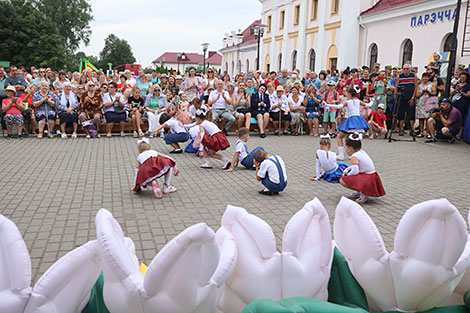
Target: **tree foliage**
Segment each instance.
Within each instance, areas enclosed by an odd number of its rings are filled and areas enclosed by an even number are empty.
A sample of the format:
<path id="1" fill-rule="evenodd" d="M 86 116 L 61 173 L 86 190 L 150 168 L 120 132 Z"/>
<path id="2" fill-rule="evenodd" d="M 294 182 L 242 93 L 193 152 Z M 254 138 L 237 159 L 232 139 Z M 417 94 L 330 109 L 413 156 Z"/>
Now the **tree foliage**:
<path id="1" fill-rule="evenodd" d="M 23 0 L 11 0 L 7 1 L 0 1 L 0 42 L 0 59 L 7 61 L 17 65 L 49 67 L 54 68 L 63 68 L 65 64 L 65 59 L 64 57 L 66 53 L 62 38 L 53 21 L 49 18 L 44 16 L 33 6 L 31 2 Z"/>
<path id="2" fill-rule="evenodd" d="M 50 19 L 55 23 L 60 35 L 63 39 L 63 43 L 65 48 L 72 53 L 78 48 L 82 41 L 86 46 L 89 44 L 91 33 L 90 23 L 93 19 L 91 6 L 88 2 L 88 0 L 69 0 L 65 1 L 61 0 L 33 0 L 37 8 L 45 17 Z"/>
<path id="3" fill-rule="evenodd" d="M 118 66 L 124 64 L 133 64 L 136 60 L 132 52 L 131 48 L 129 44 L 126 40 L 118 38 L 115 34 L 110 34 L 105 40 L 105 44 L 103 49 L 100 53 L 100 61 L 101 65 L 103 64 L 112 63 L 113 67 Z"/>

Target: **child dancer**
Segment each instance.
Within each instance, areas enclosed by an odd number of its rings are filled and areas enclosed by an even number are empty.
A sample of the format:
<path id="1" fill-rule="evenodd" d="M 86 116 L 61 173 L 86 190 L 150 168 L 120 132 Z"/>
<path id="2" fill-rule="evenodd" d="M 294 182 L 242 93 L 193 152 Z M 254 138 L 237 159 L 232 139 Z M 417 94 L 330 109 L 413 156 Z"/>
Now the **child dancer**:
<path id="1" fill-rule="evenodd" d="M 185 93 L 181 93 L 180 96 L 180 101 L 177 105 L 177 110 L 175 116 L 176 118 L 184 124 L 188 124 L 191 123 L 191 120 L 189 112 L 189 102 L 187 101 L 187 97 Z"/>
<path id="2" fill-rule="evenodd" d="M 343 176 L 339 180 L 340 184 L 345 187 L 356 191 L 350 196 L 354 197 L 358 197 L 355 201 L 361 204 L 366 202 L 369 197 L 380 197 L 386 194 L 379 176 L 377 173 L 373 162 L 366 152 L 362 148 L 362 134 L 354 133 L 355 134 L 350 134 L 346 140 L 346 152 L 351 158 L 351 166 L 345 169 Z"/>
<path id="3" fill-rule="evenodd" d="M 263 147 L 259 146 L 249 153 L 247 147 L 246 143 L 250 137 L 250 133 L 249 129 L 245 127 L 240 127 L 238 135 L 239 139 L 236 143 L 235 152 L 234 156 L 232 160 L 232 163 L 229 169 L 225 170 L 227 172 L 232 172 L 239 162 L 246 168 L 255 170 L 254 161 L 254 156 L 257 150 L 261 150 L 265 151 Z"/>
<path id="4" fill-rule="evenodd" d="M 309 179 L 312 181 L 318 181 L 322 178 L 327 181 L 333 183 L 338 183 L 340 178 L 342 177 L 344 171 L 349 165 L 343 162 L 336 162 L 337 157 L 335 153 L 330 151 L 331 147 L 331 142 L 329 136 L 321 136 L 320 143 L 320 149 L 316 151 L 316 176 Z M 321 175 L 321 169 L 325 170 Z"/>
<path id="5" fill-rule="evenodd" d="M 170 132 L 164 136 L 165 143 L 173 147 L 175 149 L 169 153 L 171 154 L 179 154 L 184 152 L 179 146 L 179 142 L 185 142 L 189 140 L 189 135 L 187 131 L 183 126 L 183 123 L 177 119 L 172 117 L 167 113 L 162 113 L 159 120 L 160 125 L 154 132 L 154 136 L 156 136 L 158 132 L 162 129 L 170 129 Z"/>
<path id="6" fill-rule="evenodd" d="M 135 185 L 132 191 L 137 192 L 146 187 L 151 181 L 155 197 L 160 199 L 165 194 L 176 192 L 176 188 L 170 185 L 172 174 L 179 175 L 179 172 L 176 166 L 176 162 L 171 158 L 156 151 L 151 149 L 148 138 L 144 138 L 138 141 L 138 148 L 139 154 L 136 161 L 135 178 Z M 164 185 L 161 189 L 156 179 L 162 176 L 164 176 Z"/>
<path id="7" fill-rule="evenodd" d="M 258 192 L 261 194 L 264 195 L 277 195 L 286 188 L 287 184 L 287 179 L 285 163 L 280 156 L 272 156 L 267 152 L 263 150 L 258 150 L 254 156 L 255 160 L 256 172 L 256 176 L 257 180 L 261 182 L 266 188 Z"/>
<path id="8" fill-rule="evenodd" d="M 346 98 L 344 100 L 342 104 L 336 105 L 327 104 L 327 106 L 333 108 L 340 109 L 344 107 L 346 108 L 346 113 L 348 117 L 342 124 L 338 126 L 338 130 L 340 130 L 337 140 L 339 148 L 339 160 L 344 160 L 344 154 L 343 139 L 350 133 L 357 132 L 362 133 L 368 130 L 369 126 L 367 122 L 360 114 L 360 106 L 370 107 L 373 102 L 368 104 L 365 103 L 356 98 L 358 90 L 354 89 L 359 87 L 355 86 L 351 86 L 347 88 L 345 94 Z"/>
<path id="9" fill-rule="evenodd" d="M 196 113 L 196 123 L 199 127 L 199 135 L 201 139 L 201 143 L 199 146 L 199 150 L 206 162 L 199 167 L 204 168 L 212 168 L 212 166 L 210 158 L 220 159 L 224 162 L 223 170 L 230 168 L 231 164 L 230 160 L 229 160 L 217 153 L 218 151 L 227 149 L 230 145 L 224 134 L 218 127 L 215 123 L 206 120 L 206 110 L 198 110 Z"/>

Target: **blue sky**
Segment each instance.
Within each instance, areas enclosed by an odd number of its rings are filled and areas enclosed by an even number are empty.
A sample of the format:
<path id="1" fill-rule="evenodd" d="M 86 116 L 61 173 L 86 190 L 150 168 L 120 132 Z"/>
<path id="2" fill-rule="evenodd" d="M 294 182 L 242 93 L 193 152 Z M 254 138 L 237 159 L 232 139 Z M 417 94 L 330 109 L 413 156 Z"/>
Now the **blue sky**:
<path id="1" fill-rule="evenodd" d="M 88 55 L 98 56 L 103 47 L 105 39 L 111 32 L 123 39 L 127 40 L 131 46 L 136 60 L 145 67 L 150 65 L 152 61 L 166 51 L 179 52 L 197 52 L 202 53 L 201 43 L 206 42 L 210 43 L 209 50 L 217 50 L 221 48 L 224 35 L 232 30 L 244 29 L 253 21 L 260 18 L 261 6 L 259 0 L 185 0 L 181 1 L 175 0 L 91 0 L 94 18 L 91 24 L 92 30 L 90 45 L 80 47 L 79 51 L 83 51 Z"/>

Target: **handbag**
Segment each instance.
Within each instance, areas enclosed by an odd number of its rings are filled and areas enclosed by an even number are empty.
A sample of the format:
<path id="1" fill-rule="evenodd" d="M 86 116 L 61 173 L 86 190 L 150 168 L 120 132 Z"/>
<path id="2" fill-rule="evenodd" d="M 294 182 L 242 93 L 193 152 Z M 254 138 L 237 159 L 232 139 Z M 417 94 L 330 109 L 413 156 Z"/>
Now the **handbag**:
<path id="1" fill-rule="evenodd" d="M 436 96 L 432 96 L 428 98 L 425 103 L 425 111 L 427 112 L 431 112 L 438 108 L 439 100 L 440 99 Z"/>
<path id="2" fill-rule="evenodd" d="M 119 114 L 125 113 L 125 109 L 120 106 L 118 101 L 117 103 L 114 99 L 110 96 L 111 100 L 113 101 L 114 113 Z"/>
<path id="3" fill-rule="evenodd" d="M 92 124 L 88 126 L 88 131 L 90 135 L 91 138 L 97 138 L 98 136 L 98 131 L 95 125 L 95 124 L 92 123 Z"/>

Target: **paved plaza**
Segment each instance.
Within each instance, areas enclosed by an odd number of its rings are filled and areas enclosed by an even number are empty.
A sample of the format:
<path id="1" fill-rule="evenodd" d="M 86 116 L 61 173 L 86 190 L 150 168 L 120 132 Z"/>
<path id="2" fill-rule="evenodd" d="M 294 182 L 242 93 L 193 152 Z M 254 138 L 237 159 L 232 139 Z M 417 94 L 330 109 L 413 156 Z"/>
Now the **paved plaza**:
<path id="1" fill-rule="evenodd" d="M 326 208 L 332 222 L 336 206 L 341 197 L 350 193 L 339 185 L 325 182 L 312 182 L 307 179 L 315 174 L 314 152 L 318 147 L 319 138 L 307 136 L 294 137 L 284 136 L 279 138 L 271 135 L 264 139 L 254 136 L 247 142 L 250 149 L 262 144 L 268 151 L 282 156 L 287 164 L 288 185 L 287 190 L 274 198 L 257 194 L 261 187 L 254 177 L 254 172 L 238 168 L 235 172 L 227 173 L 221 170 L 222 162 L 214 161 L 214 169 L 200 169 L 201 160 L 193 154 L 175 155 L 181 174 L 172 181 L 178 191 L 158 201 L 150 189 L 134 195 L 130 190 L 133 184 L 135 159 L 137 155 L 136 141 L 133 137 L 87 140 L 82 137 L 77 139 L 45 139 L 27 138 L 21 141 L 0 139 L 1 165 L 0 213 L 11 219 L 21 230 L 32 259 L 33 277 L 35 282 L 45 270 L 68 251 L 96 237 L 94 219 L 98 209 L 103 208 L 110 210 L 120 223 L 125 234 L 134 240 L 139 260 L 148 264 L 159 250 L 170 240 L 187 227 L 200 222 L 205 222 L 216 231 L 220 225 L 220 221 L 227 204 L 239 206 L 267 221 L 272 227 L 280 247 L 283 229 L 290 218 L 310 200 L 317 196 Z M 469 206 L 470 145 L 459 143 L 452 145 L 446 143 L 426 144 L 422 141 L 389 143 L 384 140 L 366 140 L 364 142 L 365 149 L 373 159 L 383 182 L 387 195 L 379 199 L 372 199 L 363 206 L 377 225 L 388 247 L 391 251 L 396 227 L 405 210 L 421 201 L 446 197 L 466 216 Z M 152 148 L 167 154 L 169 149 L 160 138 L 151 139 Z M 233 146 L 222 154 L 231 159 L 236 138 L 233 134 L 229 139 Z M 337 151 L 337 144 L 333 142 L 333 151 Z"/>

